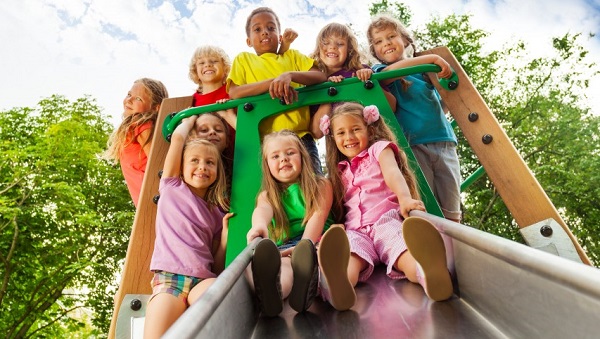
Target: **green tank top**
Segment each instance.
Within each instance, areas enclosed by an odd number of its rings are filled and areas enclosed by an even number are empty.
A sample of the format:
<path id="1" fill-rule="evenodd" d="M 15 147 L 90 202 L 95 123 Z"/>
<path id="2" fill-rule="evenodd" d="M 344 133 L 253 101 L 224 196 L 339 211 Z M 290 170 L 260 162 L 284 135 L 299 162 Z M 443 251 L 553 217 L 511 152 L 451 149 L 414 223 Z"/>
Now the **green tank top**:
<path id="1" fill-rule="evenodd" d="M 287 188 L 287 192 L 284 193 L 282 197 L 282 203 L 284 211 L 288 219 L 290 230 L 289 236 L 284 236 L 276 241 L 277 246 L 280 246 L 284 244 L 289 240 L 297 237 L 303 234 L 305 225 L 302 224 L 306 211 L 304 199 L 298 183 L 294 183 Z M 333 217 L 330 213 L 325 223 L 323 232 L 326 231 L 333 222 Z M 274 219 L 273 221 L 272 220 L 274 226 Z"/>

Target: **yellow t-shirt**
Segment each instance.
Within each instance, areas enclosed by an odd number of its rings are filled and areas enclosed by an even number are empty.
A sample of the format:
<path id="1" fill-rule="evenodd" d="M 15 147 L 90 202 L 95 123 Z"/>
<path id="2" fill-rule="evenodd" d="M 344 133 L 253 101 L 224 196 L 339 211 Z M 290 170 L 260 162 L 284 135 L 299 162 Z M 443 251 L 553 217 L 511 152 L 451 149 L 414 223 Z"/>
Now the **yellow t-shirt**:
<path id="1" fill-rule="evenodd" d="M 230 73 L 227 79 L 227 91 L 232 83 L 239 86 L 253 83 L 278 77 L 282 73 L 290 71 L 307 71 L 311 69 L 315 63 L 313 59 L 306 56 L 296 50 L 290 49 L 282 55 L 271 53 L 265 53 L 259 56 L 253 53 L 243 52 L 237 55 L 233 61 Z M 289 111 L 264 119 L 260 124 L 259 129 L 261 136 L 277 130 L 288 129 L 293 131 L 301 137 L 308 133 L 310 121 L 309 107 L 303 107 L 296 110 Z M 291 83 L 291 86 L 296 88 L 302 85 L 295 83 Z"/>

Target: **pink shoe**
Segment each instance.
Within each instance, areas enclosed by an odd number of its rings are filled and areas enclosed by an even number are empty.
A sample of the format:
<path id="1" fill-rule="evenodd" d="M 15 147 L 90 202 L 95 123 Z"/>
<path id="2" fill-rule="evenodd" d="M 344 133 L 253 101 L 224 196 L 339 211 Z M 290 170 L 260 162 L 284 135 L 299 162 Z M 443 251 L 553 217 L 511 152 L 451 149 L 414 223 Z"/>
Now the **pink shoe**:
<path id="1" fill-rule="evenodd" d="M 416 266 L 417 278 L 420 284 L 429 298 L 435 301 L 440 301 L 445 300 L 451 297 L 453 293 L 453 289 L 451 277 L 446 265 L 446 255 L 445 248 L 442 237 L 434 226 L 428 221 L 422 218 L 416 217 L 409 217 L 403 221 L 403 236 L 408 249 L 417 262 Z"/>

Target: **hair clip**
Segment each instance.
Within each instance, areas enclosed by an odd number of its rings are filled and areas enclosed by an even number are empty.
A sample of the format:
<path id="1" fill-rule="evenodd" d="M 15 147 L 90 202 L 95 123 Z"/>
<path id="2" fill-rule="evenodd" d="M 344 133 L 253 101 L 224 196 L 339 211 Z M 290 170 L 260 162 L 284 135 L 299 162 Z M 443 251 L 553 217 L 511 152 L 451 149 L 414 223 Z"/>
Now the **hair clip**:
<path id="1" fill-rule="evenodd" d="M 319 124 L 319 128 L 323 133 L 324 135 L 328 135 L 330 131 L 329 129 L 330 127 L 330 119 L 328 115 L 324 115 L 324 116 L 320 118 Z"/>
<path id="2" fill-rule="evenodd" d="M 380 116 L 377 106 L 373 105 L 368 105 L 370 106 L 365 106 L 363 110 L 363 116 L 365 121 L 367 125 L 371 125 L 375 121 L 379 120 Z"/>

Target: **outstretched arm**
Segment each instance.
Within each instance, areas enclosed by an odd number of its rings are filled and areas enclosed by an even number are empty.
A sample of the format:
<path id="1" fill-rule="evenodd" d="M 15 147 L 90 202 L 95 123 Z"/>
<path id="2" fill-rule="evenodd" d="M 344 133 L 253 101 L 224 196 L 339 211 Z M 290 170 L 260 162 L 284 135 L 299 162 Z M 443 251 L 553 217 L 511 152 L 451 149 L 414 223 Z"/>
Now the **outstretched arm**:
<path id="1" fill-rule="evenodd" d="M 235 214 L 232 213 L 227 213 L 223 218 L 223 226 L 220 241 L 215 241 L 213 244 L 213 252 L 212 250 L 214 260 L 213 267 L 213 272 L 218 275 L 224 270 L 226 249 L 228 233 L 228 222 L 230 218 Z"/>
<path id="2" fill-rule="evenodd" d="M 259 194 L 257 199 L 257 203 L 252 215 L 252 225 L 251 229 L 247 232 L 247 242 L 250 243 L 254 239 L 258 237 L 267 238 L 269 237 L 268 232 L 268 226 L 271 222 L 273 217 L 273 210 L 271 206 L 266 197 L 266 192 L 264 191 Z"/>
<path id="3" fill-rule="evenodd" d="M 417 210 L 426 211 L 423 202 L 412 198 L 410 192 L 409 188 L 404 177 L 397 164 L 393 150 L 387 146 L 380 154 L 378 158 L 386 185 L 396 194 L 400 207 L 400 213 L 404 218 L 408 218 L 410 210 Z"/>
<path id="4" fill-rule="evenodd" d="M 181 167 L 183 148 L 189 133 L 193 128 L 198 115 L 194 115 L 187 118 L 183 119 L 181 123 L 177 126 L 172 135 L 170 145 L 165 160 L 163 170 L 163 177 L 178 177 L 181 173 Z"/>
<path id="5" fill-rule="evenodd" d="M 400 60 L 385 67 L 383 71 L 393 70 L 403 68 L 420 65 L 427 64 L 433 64 L 437 65 L 441 67 L 441 71 L 436 74 L 442 78 L 449 78 L 452 74 L 452 70 L 449 64 L 441 57 L 435 54 L 429 54 L 407 59 Z M 390 79 L 386 79 L 381 81 L 382 84 L 388 84 L 397 79 L 392 78 Z"/>

